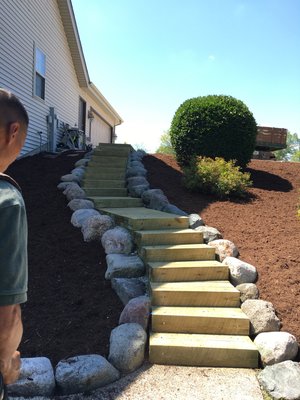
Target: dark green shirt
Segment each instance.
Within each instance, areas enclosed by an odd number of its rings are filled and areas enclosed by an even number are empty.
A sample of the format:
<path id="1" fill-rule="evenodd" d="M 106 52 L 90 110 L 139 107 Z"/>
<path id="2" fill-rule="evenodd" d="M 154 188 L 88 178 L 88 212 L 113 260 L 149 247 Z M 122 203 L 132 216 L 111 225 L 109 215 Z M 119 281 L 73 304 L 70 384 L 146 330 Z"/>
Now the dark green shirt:
<path id="1" fill-rule="evenodd" d="M 27 249 L 27 220 L 25 207 L 23 198 L 19 190 L 10 183 L 0 179 L 0 306 L 24 303 L 27 299 L 27 276 L 28 272 Z"/>

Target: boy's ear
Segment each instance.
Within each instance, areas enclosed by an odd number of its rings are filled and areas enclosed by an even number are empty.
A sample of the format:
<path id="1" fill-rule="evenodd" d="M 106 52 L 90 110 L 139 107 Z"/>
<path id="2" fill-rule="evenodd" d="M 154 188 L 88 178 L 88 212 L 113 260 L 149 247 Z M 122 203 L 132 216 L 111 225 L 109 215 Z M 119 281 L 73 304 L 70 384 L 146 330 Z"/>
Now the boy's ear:
<path id="1" fill-rule="evenodd" d="M 18 122 L 14 122 L 9 125 L 9 126 L 7 134 L 7 139 L 8 143 L 9 143 L 14 140 L 16 136 L 20 130 L 20 123 Z"/>

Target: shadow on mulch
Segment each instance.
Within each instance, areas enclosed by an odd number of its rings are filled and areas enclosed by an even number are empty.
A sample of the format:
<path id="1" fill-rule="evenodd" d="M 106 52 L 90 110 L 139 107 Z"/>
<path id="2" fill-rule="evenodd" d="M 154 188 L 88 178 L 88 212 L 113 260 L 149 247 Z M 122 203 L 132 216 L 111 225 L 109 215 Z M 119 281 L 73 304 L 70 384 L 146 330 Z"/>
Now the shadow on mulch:
<path id="1" fill-rule="evenodd" d="M 261 189 L 271 191 L 288 192 L 292 190 L 293 188 L 292 184 L 287 180 L 277 175 L 261 170 L 249 168 L 245 170 L 251 174 L 251 179 L 253 183 L 252 187 L 257 189 Z"/>

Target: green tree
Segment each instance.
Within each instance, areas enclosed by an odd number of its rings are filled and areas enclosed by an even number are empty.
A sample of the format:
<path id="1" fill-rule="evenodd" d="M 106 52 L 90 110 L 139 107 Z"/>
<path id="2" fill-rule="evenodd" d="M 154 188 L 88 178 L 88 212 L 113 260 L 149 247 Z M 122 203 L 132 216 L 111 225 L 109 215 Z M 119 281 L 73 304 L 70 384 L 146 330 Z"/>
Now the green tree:
<path id="1" fill-rule="evenodd" d="M 160 139 L 160 145 L 158 149 L 155 151 L 158 153 L 169 154 L 174 155 L 175 153 L 171 143 L 170 134 L 169 130 L 168 130 L 164 132 Z"/>
<path id="2" fill-rule="evenodd" d="M 287 143 L 286 141 L 287 146 L 285 149 L 279 150 L 274 152 L 275 156 L 277 160 L 286 161 L 300 161 L 300 139 L 297 134 L 298 133 L 291 134 L 289 131 L 287 134 Z"/>

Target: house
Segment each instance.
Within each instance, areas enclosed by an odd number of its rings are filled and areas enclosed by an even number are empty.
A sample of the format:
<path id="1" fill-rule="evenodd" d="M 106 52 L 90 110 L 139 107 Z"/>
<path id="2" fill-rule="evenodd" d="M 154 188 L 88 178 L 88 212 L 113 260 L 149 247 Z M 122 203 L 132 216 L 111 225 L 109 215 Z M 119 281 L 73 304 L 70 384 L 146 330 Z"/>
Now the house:
<path id="1" fill-rule="evenodd" d="M 76 127 L 85 132 L 87 142 L 95 146 L 100 142 L 113 143 L 115 138 L 115 127 L 123 122 L 118 114 L 97 88 L 90 80 L 84 57 L 73 10 L 71 0 L 1 0 L 0 9 L 0 86 L 12 91 L 20 98 L 28 111 L 30 120 L 27 139 L 21 155 L 33 154 L 43 149 L 54 152 L 67 126 Z"/>

